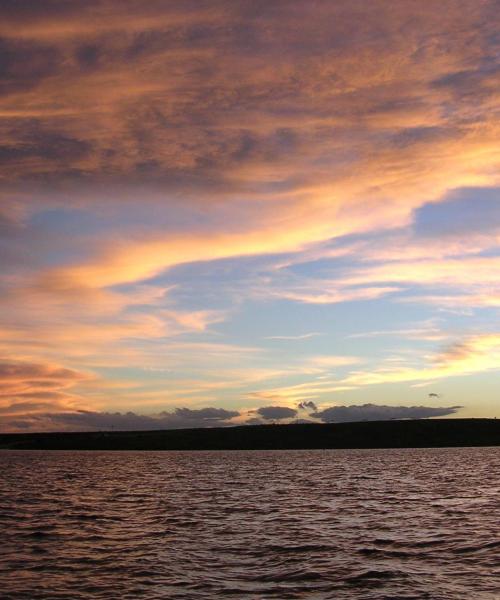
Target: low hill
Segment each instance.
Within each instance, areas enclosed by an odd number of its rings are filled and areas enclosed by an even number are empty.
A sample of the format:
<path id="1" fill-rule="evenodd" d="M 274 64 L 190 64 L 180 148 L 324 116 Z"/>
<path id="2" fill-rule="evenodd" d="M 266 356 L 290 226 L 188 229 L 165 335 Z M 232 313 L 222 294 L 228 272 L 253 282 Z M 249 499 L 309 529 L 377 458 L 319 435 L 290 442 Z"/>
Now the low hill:
<path id="1" fill-rule="evenodd" d="M 500 419 L 438 419 L 434 420 L 409 420 L 362 422 L 331 424 L 303 424 L 243 426 L 219 428 L 164 430 L 156 431 L 50 433 L 0 434 L 0 449 L 78 450 L 224 450 L 269 449 L 388 448 L 478 446 L 491 446 L 500 445 Z"/>

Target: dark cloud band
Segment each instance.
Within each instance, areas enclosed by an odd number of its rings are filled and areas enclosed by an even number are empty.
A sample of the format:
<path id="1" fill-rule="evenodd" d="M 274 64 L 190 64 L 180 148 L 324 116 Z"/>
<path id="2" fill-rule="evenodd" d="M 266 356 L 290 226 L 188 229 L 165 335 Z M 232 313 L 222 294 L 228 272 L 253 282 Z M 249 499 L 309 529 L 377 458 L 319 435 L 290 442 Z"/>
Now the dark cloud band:
<path id="1" fill-rule="evenodd" d="M 342 422 L 365 421 L 372 421 L 398 419 L 418 419 L 453 415 L 462 407 L 458 406 L 447 407 L 405 406 L 390 406 L 370 404 L 363 405 L 341 406 L 330 407 L 311 414 L 311 416 L 327 423 Z"/>

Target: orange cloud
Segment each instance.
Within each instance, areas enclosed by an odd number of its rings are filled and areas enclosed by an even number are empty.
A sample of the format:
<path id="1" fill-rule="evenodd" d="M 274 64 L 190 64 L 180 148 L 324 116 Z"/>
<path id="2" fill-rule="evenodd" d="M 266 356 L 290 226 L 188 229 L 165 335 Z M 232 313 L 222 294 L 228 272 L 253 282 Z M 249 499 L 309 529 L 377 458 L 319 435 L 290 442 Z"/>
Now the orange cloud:
<path id="1" fill-rule="evenodd" d="M 443 352 L 432 357 L 430 365 L 417 368 L 402 366 L 355 372 L 341 380 L 341 384 L 356 386 L 372 385 L 385 383 L 418 382 L 433 381 L 441 379 L 498 369 L 500 362 L 500 335 L 493 333 L 473 336 L 451 346 Z"/>
<path id="2" fill-rule="evenodd" d="M 439 8 L 409 0 L 271 3 L 219 0 L 208 3 L 79 1 L 31 3 L 28 10 L 12 1 L 0 8 L 0 45 L 2 77 L 0 88 L 0 193 L 6 207 L 0 217 L 5 271 L 1 278 L 0 349 L 34 361 L 65 362 L 78 368 L 121 366 L 164 368 L 203 364 L 199 375 L 207 383 L 197 397 L 214 393 L 207 366 L 230 365 L 260 349 L 204 339 L 232 310 L 190 309 L 171 301 L 172 290 L 143 283 L 182 264 L 284 254 L 234 296 L 251 300 L 276 299 L 315 305 L 401 297 L 406 288 L 419 286 L 418 301 L 448 307 L 463 299 L 464 307 L 499 306 L 498 258 L 490 251 L 498 246 L 498 232 L 479 231 L 467 239 L 419 240 L 409 232 L 417 209 L 430 202 L 443 202 L 448 192 L 466 186 L 492 186 L 500 184 L 499 71 L 496 56 L 496 1 L 443 0 Z M 294 399 L 377 381 L 410 381 L 491 367 L 480 351 L 473 356 L 423 368 L 351 374 L 346 381 L 322 380 L 275 392 Z M 283 275 L 288 267 L 314 260 L 352 258 L 352 264 L 322 277 Z M 350 241 L 342 248 L 327 247 L 332 238 L 395 231 L 388 241 Z M 47 380 L 31 392 L 69 402 L 61 385 Z M 63 214 L 78 207 L 82 226 L 68 226 Z M 40 234 L 54 207 L 53 227 Z M 70 233 L 57 236 L 58 217 Z M 250 365 L 248 384 L 261 365 Z M 185 388 L 195 398 L 194 377 Z M 154 389 L 148 399 L 159 403 L 161 396 Z M 229 376 L 217 390 L 233 385 Z M 131 207 L 143 209 L 138 220 Z"/>
<path id="3" fill-rule="evenodd" d="M 72 388 L 90 378 L 90 374 L 62 367 L 52 363 L 40 363 L 17 359 L 1 359 L 0 364 L 0 412 L 4 418 L 11 418 L 20 415 L 72 408 L 83 405 L 85 401 L 80 395 L 72 393 Z"/>

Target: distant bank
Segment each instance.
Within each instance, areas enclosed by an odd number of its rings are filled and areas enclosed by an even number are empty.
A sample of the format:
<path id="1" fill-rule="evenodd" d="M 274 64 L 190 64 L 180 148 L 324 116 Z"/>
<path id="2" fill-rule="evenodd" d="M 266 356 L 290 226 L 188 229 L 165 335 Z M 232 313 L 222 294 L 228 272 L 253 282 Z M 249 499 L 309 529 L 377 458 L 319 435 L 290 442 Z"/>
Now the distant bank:
<path id="1" fill-rule="evenodd" d="M 411 420 L 360 422 L 332 424 L 302 424 L 245 426 L 218 428 L 167 430 L 153 431 L 56 433 L 0 434 L 0 449 L 82 450 L 234 450 L 257 449 L 311 449 L 378 448 L 445 447 L 470 446 L 500 446 L 500 419 L 440 419 L 436 420 Z"/>

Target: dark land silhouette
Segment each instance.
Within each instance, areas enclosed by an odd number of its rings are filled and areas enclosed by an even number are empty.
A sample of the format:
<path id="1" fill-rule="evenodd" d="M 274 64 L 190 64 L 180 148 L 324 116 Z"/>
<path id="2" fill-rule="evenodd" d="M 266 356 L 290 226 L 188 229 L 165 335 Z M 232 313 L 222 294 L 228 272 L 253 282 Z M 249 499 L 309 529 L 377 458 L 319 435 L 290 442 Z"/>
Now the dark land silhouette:
<path id="1" fill-rule="evenodd" d="M 261 425 L 215 428 L 142 431 L 84 432 L 0 434 L 0 449 L 77 450 L 217 450 L 284 449 L 398 448 L 425 447 L 500 446 L 500 419 L 448 419 L 430 420 L 424 419 L 341 423 L 335 424 L 307 424 Z"/>

